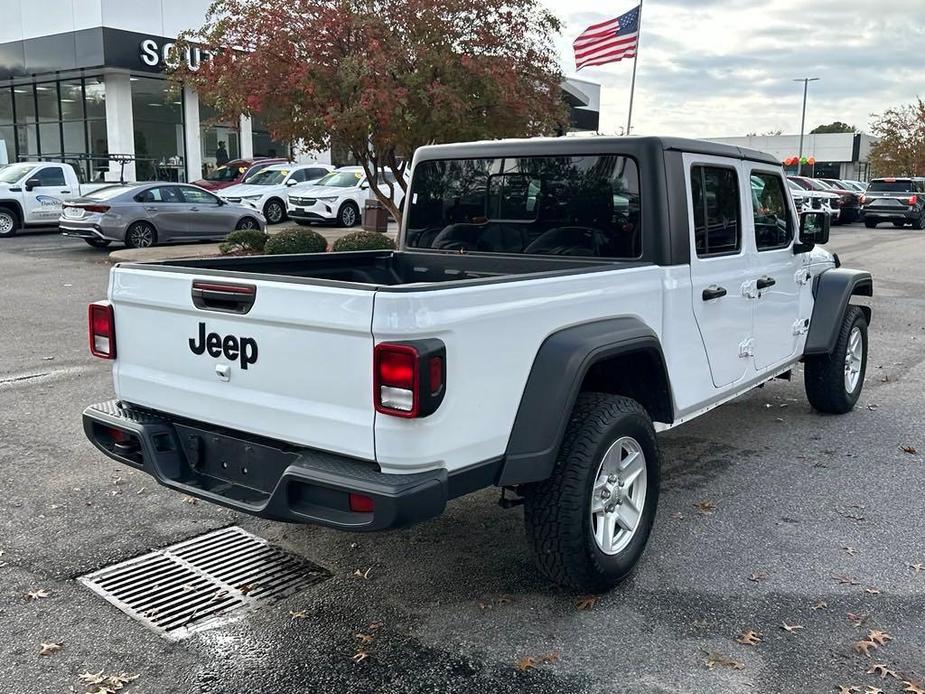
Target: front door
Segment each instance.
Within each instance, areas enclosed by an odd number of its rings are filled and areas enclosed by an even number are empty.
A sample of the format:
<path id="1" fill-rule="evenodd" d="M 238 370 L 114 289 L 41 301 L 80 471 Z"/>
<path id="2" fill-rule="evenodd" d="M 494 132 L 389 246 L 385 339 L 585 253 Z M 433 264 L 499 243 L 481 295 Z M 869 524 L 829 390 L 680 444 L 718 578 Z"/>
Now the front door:
<path id="1" fill-rule="evenodd" d="M 35 224 L 56 224 L 62 212 L 62 203 L 65 198 L 77 197 L 77 191 L 72 191 L 67 185 L 64 169 L 58 165 L 49 165 L 39 169 L 30 175 L 28 180 L 38 185 L 32 185 L 31 190 L 27 189 L 26 182 L 23 183 L 23 194 L 24 214 L 26 223 Z"/>
<path id="2" fill-rule="evenodd" d="M 691 274 L 693 310 L 708 358 L 715 388 L 727 388 L 753 373 L 753 302 L 749 292 L 749 282 L 752 278 L 752 247 L 744 231 L 743 210 L 749 209 L 743 191 L 741 162 L 730 159 L 689 154 L 684 156 L 689 195 L 689 212 L 691 223 Z"/>
<path id="3" fill-rule="evenodd" d="M 750 181 L 749 222 L 756 244 L 755 273 L 756 290 L 754 332 L 755 365 L 758 371 L 768 370 L 791 359 L 797 348 L 800 337 L 808 326 L 801 323 L 800 291 L 808 290 L 808 268 L 803 266 L 807 259 L 805 254 L 795 255 L 793 249 L 797 225 L 797 217 L 784 181 L 778 172 L 772 168 L 746 163 Z"/>
<path id="4" fill-rule="evenodd" d="M 228 212 L 228 207 L 222 205 L 218 197 L 201 189 L 185 186 L 180 189 L 186 203 L 187 218 L 186 222 L 187 232 L 190 237 L 223 237 L 234 230 L 232 216 Z"/>
<path id="5" fill-rule="evenodd" d="M 187 221 L 189 206 L 182 197 L 178 186 L 166 185 L 149 188 L 135 197 L 144 207 L 146 218 L 157 228 L 158 240 L 162 242 L 173 239 L 182 238 L 188 234 Z"/>

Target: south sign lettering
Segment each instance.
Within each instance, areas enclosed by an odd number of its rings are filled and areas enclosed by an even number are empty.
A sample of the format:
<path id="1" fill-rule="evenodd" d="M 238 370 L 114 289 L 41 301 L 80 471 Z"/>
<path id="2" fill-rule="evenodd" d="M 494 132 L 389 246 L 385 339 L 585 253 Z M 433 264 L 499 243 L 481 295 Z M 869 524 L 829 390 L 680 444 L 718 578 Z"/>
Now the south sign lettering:
<path id="1" fill-rule="evenodd" d="M 183 59 L 191 70 L 198 70 L 203 61 L 211 59 L 212 55 L 210 51 L 194 46 L 183 49 L 183 57 L 177 56 L 178 50 L 175 42 L 167 42 L 160 46 L 155 39 L 146 39 L 140 43 L 140 59 L 146 65 L 153 68 L 176 68 Z"/>

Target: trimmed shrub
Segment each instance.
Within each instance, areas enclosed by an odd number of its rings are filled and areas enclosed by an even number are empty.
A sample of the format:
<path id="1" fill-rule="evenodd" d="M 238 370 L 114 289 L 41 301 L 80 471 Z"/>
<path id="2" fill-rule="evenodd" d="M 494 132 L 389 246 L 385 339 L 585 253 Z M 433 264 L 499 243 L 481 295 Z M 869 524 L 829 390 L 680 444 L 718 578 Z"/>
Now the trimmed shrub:
<path id="1" fill-rule="evenodd" d="M 327 241 L 320 233 L 308 229 L 291 229 L 272 235 L 267 242 L 264 251 L 267 255 L 310 253 L 319 253 L 327 251 Z"/>
<path id="2" fill-rule="evenodd" d="M 263 254 L 269 236 L 262 231 L 255 229 L 233 231 L 226 237 L 225 242 L 220 245 L 219 249 L 222 254 L 244 255 Z"/>
<path id="3" fill-rule="evenodd" d="M 394 250 L 396 246 L 393 240 L 384 234 L 376 232 L 365 232 L 361 231 L 348 234 L 338 239 L 333 245 L 332 250 L 336 252 L 371 250 Z"/>

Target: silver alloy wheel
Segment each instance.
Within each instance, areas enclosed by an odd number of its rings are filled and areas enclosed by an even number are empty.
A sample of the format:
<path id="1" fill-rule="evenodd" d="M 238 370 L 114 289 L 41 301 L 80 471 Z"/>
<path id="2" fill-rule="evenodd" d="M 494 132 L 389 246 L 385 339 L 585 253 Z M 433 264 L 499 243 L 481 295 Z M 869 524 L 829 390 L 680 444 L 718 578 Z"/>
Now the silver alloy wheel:
<path id="1" fill-rule="evenodd" d="M 341 221 L 344 227 L 351 227 L 355 225 L 357 220 L 357 213 L 355 209 L 352 205 L 348 204 L 344 208 L 341 213 Z"/>
<path id="2" fill-rule="evenodd" d="M 283 209 L 280 203 L 275 201 L 272 201 L 267 204 L 266 211 L 266 215 L 267 221 L 273 224 L 279 223 L 283 217 Z"/>
<path id="3" fill-rule="evenodd" d="M 256 228 L 256 222 L 251 218 L 243 218 L 238 224 L 238 230 L 251 230 Z"/>
<path id="4" fill-rule="evenodd" d="M 15 220 L 12 214 L 5 210 L 0 210 L 0 235 L 10 235 L 15 229 Z"/>
<path id="5" fill-rule="evenodd" d="M 132 246 L 138 248 L 146 248 L 152 246 L 154 242 L 154 233 L 152 228 L 146 224 L 135 224 L 129 231 L 129 238 Z"/>
<path id="6" fill-rule="evenodd" d="M 848 341 L 845 358 L 845 387 L 848 394 L 854 393 L 859 384 L 863 361 L 864 351 L 863 339 L 861 331 L 859 327 L 855 326 L 851 332 Z"/>
<path id="7" fill-rule="evenodd" d="M 639 443 L 633 437 L 622 437 L 611 445 L 602 458 L 591 493 L 591 527 L 595 542 L 601 551 L 609 555 L 614 555 L 624 550 L 632 540 L 640 525 L 645 504 L 647 487 L 647 471 L 645 455 Z"/>

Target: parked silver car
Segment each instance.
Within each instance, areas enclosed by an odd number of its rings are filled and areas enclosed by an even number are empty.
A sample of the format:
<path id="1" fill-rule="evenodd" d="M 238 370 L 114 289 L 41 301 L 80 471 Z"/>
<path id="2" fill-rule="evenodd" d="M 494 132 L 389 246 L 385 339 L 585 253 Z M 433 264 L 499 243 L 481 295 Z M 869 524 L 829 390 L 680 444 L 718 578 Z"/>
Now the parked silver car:
<path id="1" fill-rule="evenodd" d="M 93 247 L 104 247 L 113 242 L 124 242 L 127 247 L 147 247 L 164 242 L 221 239 L 233 230 L 244 229 L 265 229 L 266 221 L 260 211 L 227 201 L 195 185 L 170 183 L 145 183 L 106 187 L 83 197 L 64 202 L 58 228 L 64 236 L 80 238 Z"/>

